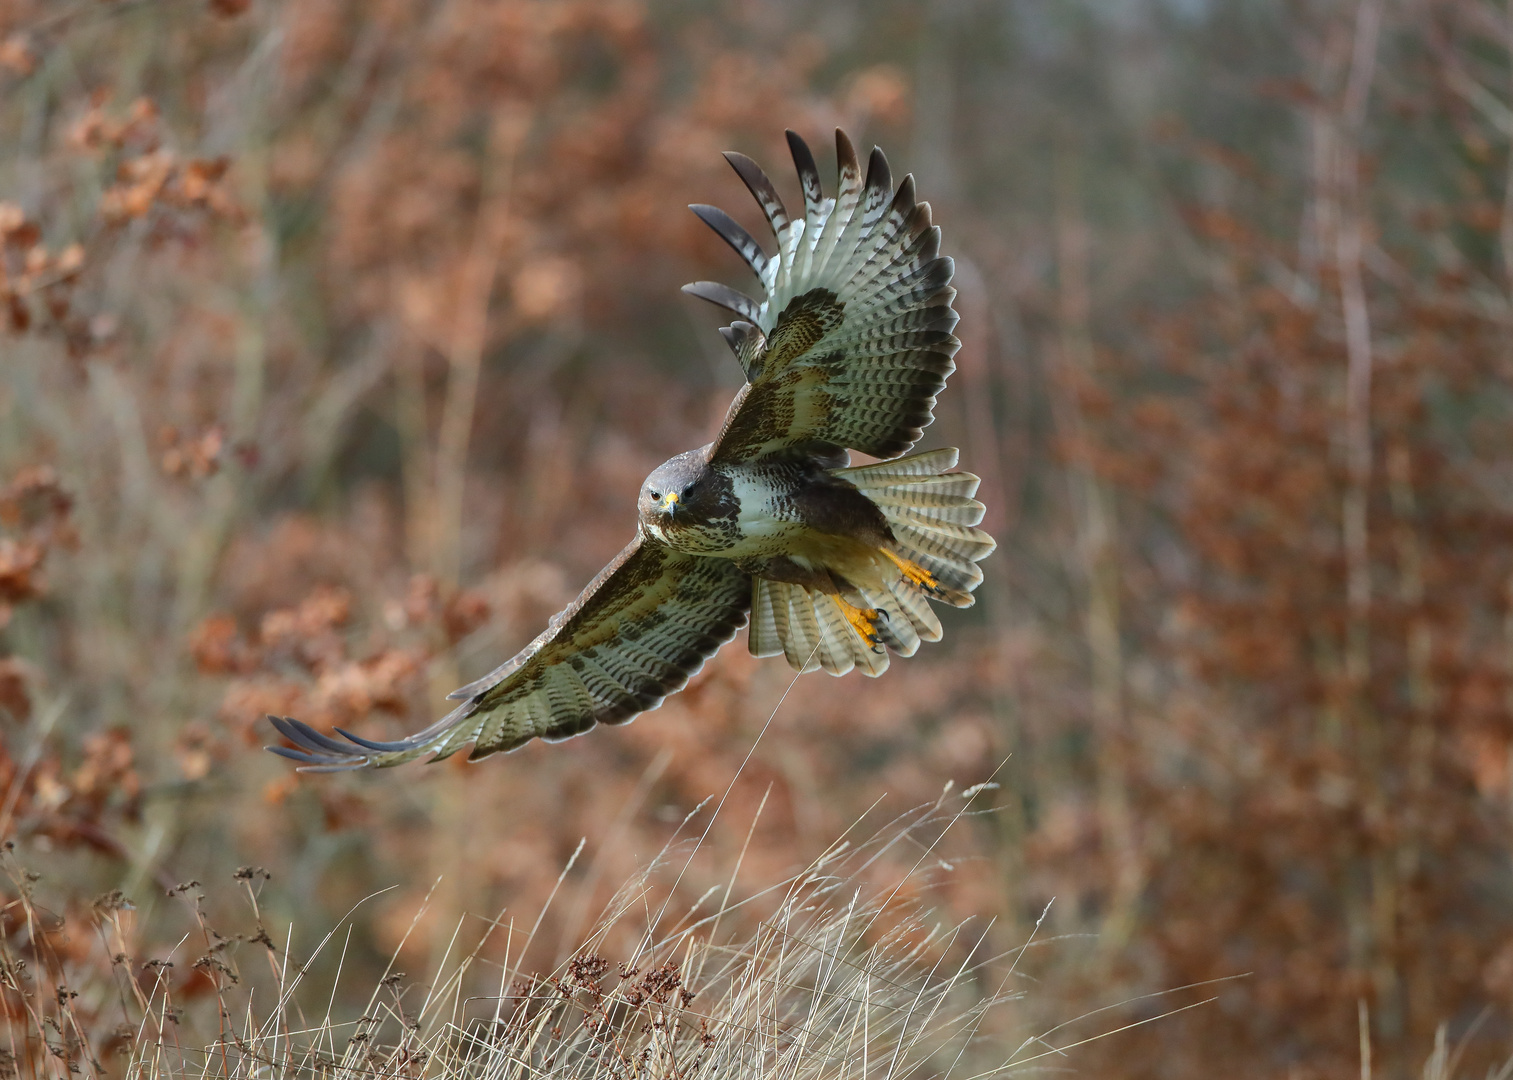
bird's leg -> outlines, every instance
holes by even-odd
[[[881,640],[877,632],[877,621],[886,614],[875,608],[860,608],[853,605],[837,592],[830,595],[847,621],[857,632],[872,650],[881,650]]]
[[[886,557],[896,565],[907,580],[931,594],[937,594],[940,590],[939,581],[930,571],[916,563],[900,556],[886,547],[880,549]]]

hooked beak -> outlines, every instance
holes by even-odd
[[[678,492],[668,492],[665,496],[664,501],[664,505],[667,512],[670,515],[674,514],[675,510],[680,498]]]

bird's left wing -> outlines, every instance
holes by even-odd
[[[806,204],[803,217],[791,217],[766,174],[750,159],[735,153],[725,155],[759,203],[773,232],[777,250],[770,256],[742,226],[712,205],[691,208],[741,255],[761,281],[766,295],[761,302],[715,282],[697,282],[683,289],[732,311],[742,319],[722,331],[745,369],[748,382],[733,404],[711,453],[712,461],[738,462],[791,451],[832,456],[846,448],[886,459],[907,452],[931,421],[935,398],[954,367],[956,313],[952,308],[953,260],[939,255],[939,229],[932,224],[929,204],[916,201],[912,176],[893,189],[888,163],[879,149],[871,151],[865,178],[850,140],[837,130],[838,188],[835,198],[824,196],[811,151],[794,132],[787,133]]]
[[[745,623],[751,599],[751,578],[727,560],[681,554],[638,535],[532,643],[490,674],[450,694],[463,703],[427,729],[394,743],[368,740],[337,729],[345,741],[326,736],[296,719],[268,717],[295,748],[271,745],[270,751],[301,763],[310,772],[400,765],[427,754],[443,759],[472,742],[471,760],[514,749],[537,737],[556,742],[586,732],[598,723],[617,724],[655,707],[679,688]]]

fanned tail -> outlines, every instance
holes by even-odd
[[[890,652],[911,657],[923,641],[939,641],[943,626],[929,602],[932,598],[958,607],[969,607],[983,575],[977,563],[993,551],[997,542],[979,527],[985,508],[974,497],[981,480],[971,473],[949,471],[957,464],[958,450],[948,448],[858,467],[834,470],[832,474],[851,482],[882,510],[897,541],[893,552],[901,572],[885,576],[883,587],[857,587],[855,599],[880,613],[874,625],[881,648],[870,645],[847,619],[835,597],[797,585],[760,579],[755,580],[749,646],[753,656],[783,655],[796,671],[824,670],[838,676],[857,668],[874,677],[887,669]],[[918,572],[916,581],[903,567],[909,564]]]
[[[931,597],[961,608],[973,605],[972,593],[984,578],[978,563],[996,548],[996,540],[978,527],[986,508],[974,498],[981,479],[972,473],[947,471],[955,467],[960,453],[954,448],[945,448],[870,465],[837,470],[832,474],[850,481],[882,510],[898,542],[897,554],[928,572],[935,579],[935,588],[926,590]]]
[[[870,646],[845,618],[835,597],[798,585],[756,578],[753,590],[754,611],[749,638],[750,652],[759,657],[783,654],[794,671],[805,672],[822,669],[834,675],[843,675],[856,668],[874,677],[888,668],[889,658],[886,648]],[[905,650],[903,641],[893,636],[890,620],[881,617],[876,628],[880,642],[908,656],[914,649]]]

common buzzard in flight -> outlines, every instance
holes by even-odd
[[[679,689],[750,617],[749,648],[756,657],[783,654],[794,669],[878,675],[888,667],[888,649],[907,657],[943,632],[929,600],[968,607],[994,540],[980,529],[979,477],[955,470],[957,449],[910,454],[955,363],[953,262],[939,255],[939,231],[909,176],[894,190],[885,156],[874,148],[864,177],[850,139],[837,131],[838,193],[825,197],[810,148],[790,130],[788,139],[804,198],[804,215],[791,218],[770,180],[752,160],[736,152],[724,155],[757,200],[777,241],[772,255],[721,209],[691,206],[753,269],[766,294],[761,302],[714,282],[697,282],[684,289],[740,317],[721,331],[747,375],[713,443],[676,456],[650,473],[639,494],[637,536],[541,634],[498,669],[450,694],[462,704],[425,730],[399,741],[377,742],[339,730],[343,742],[291,718],[269,718],[295,746],[268,749],[317,770],[394,766],[428,754],[444,759],[470,743],[474,760],[536,739],[559,740],[636,717]],[[849,449],[885,460],[849,468]]]

